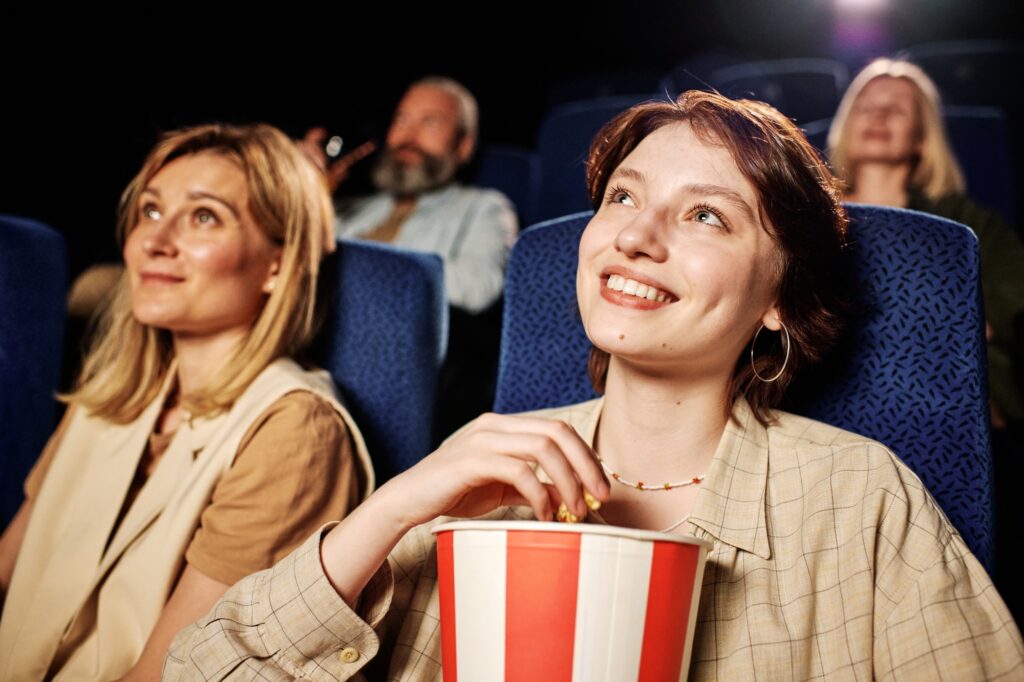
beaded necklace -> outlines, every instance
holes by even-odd
[[[597,458],[605,472],[614,480],[622,485],[641,491],[664,491],[701,483],[707,475],[705,474],[695,476],[688,480],[676,482],[666,482],[662,484],[654,485],[650,485],[646,484],[642,481],[630,481],[611,469],[599,456]]]

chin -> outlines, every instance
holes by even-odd
[[[595,348],[605,352],[614,357],[632,361],[650,359],[652,339],[646,338],[638,332],[631,332],[622,330],[617,332],[588,333],[588,337]]]
[[[173,326],[175,317],[164,312],[152,310],[145,307],[133,307],[132,314],[136,321],[145,326],[163,329],[169,329]]]

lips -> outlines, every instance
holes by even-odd
[[[174,284],[184,281],[183,277],[177,276],[169,273],[157,272],[141,272],[139,276],[142,284],[151,284],[155,285],[168,284]]]
[[[424,151],[413,145],[408,144],[404,144],[390,150],[391,157],[403,161],[413,161],[417,163],[422,163],[428,155]]]
[[[617,267],[611,267],[602,272],[602,283],[601,294],[603,298],[619,305],[647,310],[658,308],[675,302],[679,299],[662,284],[651,278],[627,268]]]

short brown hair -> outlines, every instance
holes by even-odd
[[[779,112],[765,103],[747,100],[732,100],[716,93],[689,90],[673,101],[640,103],[615,117],[600,130],[591,145],[587,165],[587,185],[592,206],[599,209],[610,175],[647,135],[666,125],[688,123],[702,142],[726,147],[742,173],[758,191],[758,213],[764,228],[780,248],[777,296],[780,315],[789,332],[792,347],[788,363],[777,381],[766,383],[755,379],[748,345],[740,355],[731,379],[730,396],[733,401],[743,394],[761,422],[771,422],[770,409],[778,405],[784,391],[800,368],[819,361],[838,339],[849,309],[852,283],[845,257],[847,220],[837,182],[800,130]],[[609,354],[592,347],[588,370],[596,391],[603,391]],[[780,369],[781,355],[773,358],[759,357],[757,371],[762,376],[772,376]]]

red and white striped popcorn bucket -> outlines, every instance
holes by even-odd
[[[443,674],[445,681],[572,682],[685,681],[688,672],[705,561],[711,543],[696,538],[608,526],[528,521],[463,521],[436,526]]]

